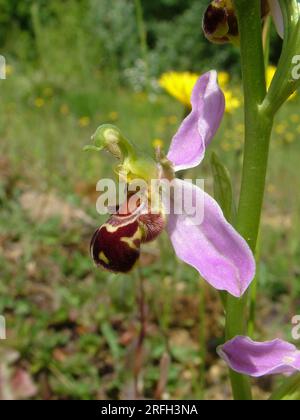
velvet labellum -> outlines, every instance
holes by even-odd
[[[136,213],[124,215],[118,214],[112,215],[110,219],[95,232],[91,242],[91,254],[95,264],[109,271],[117,273],[127,273],[131,271],[139,259],[141,250],[141,244],[152,241],[158,237],[165,227],[165,219],[162,214],[141,213],[135,212]]]
[[[91,246],[91,254],[97,266],[101,266],[105,269],[114,272],[128,273],[132,269],[139,258],[140,254],[140,249],[142,238],[142,231],[137,220],[128,218],[126,221],[114,215],[111,219],[97,230],[92,239]]]
[[[235,13],[231,0],[214,0],[208,7],[204,15],[203,23],[203,27],[204,33],[208,40],[214,43],[221,44],[237,40],[239,39],[239,35],[237,19]]]

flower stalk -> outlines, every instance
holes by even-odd
[[[285,31],[282,52],[277,71],[275,75],[269,90],[262,104],[262,110],[274,116],[279,109],[286,101],[300,86],[300,79],[293,78],[293,69],[295,66],[294,57],[299,55],[300,43],[300,8],[297,0],[280,0],[280,4],[283,16]]]
[[[273,122],[273,118],[266,112],[262,110],[260,106],[263,102],[266,95],[265,69],[261,25],[261,12],[259,0],[234,0],[238,20],[241,46],[241,60],[245,102],[245,145],[242,182],[236,228],[246,240],[255,254],[257,244],[265,187],[266,175],[269,151],[269,144]],[[226,322],[226,335],[228,340],[245,333],[247,326],[248,295],[246,293],[243,298],[237,299],[228,295]],[[247,377],[231,372],[231,380],[234,398],[238,400],[248,400],[252,398],[250,383]]]

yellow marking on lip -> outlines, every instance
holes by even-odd
[[[120,227],[121,226],[113,226],[109,224],[104,224],[103,227],[104,228],[108,231],[106,232],[113,233],[117,232]]]
[[[99,259],[106,264],[109,265],[110,263],[109,259],[107,258],[103,251],[102,250],[99,254]]]
[[[109,223],[106,223],[101,227],[106,229],[108,233],[116,233],[118,230],[131,224],[135,221],[135,217],[134,215],[132,216],[127,217],[122,220],[120,218],[120,224],[119,224],[115,226]],[[131,217],[133,218],[130,218]]]
[[[129,247],[133,249],[138,250],[139,248],[135,243],[135,241],[139,240],[140,242],[142,238],[142,233],[140,229],[138,229],[136,233],[135,233],[133,237],[123,237],[119,240],[122,242],[126,243]]]

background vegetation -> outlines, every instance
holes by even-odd
[[[144,249],[140,270],[129,276],[114,276],[95,269],[89,257],[89,239],[102,220],[95,211],[95,183],[103,176],[111,176],[114,162],[108,157],[82,153],[82,149],[98,125],[105,122],[115,123],[144,150],[153,153],[153,140],[163,140],[166,149],[183,116],[183,107],[159,89],[156,78],[166,70],[203,72],[211,68],[228,71],[231,78],[230,90],[240,97],[238,51],[231,46],[219,47],[210,45],[201,34],[201,17],[207,0],[155,0],[142,2],[147,30],[148,57],[141,47],[134,0],[79,0],[25,1],[0,0],[0,53],[7,58],[7,80],[1,81],[0,128],[0,311],[7,319],[8,339],[0,342],[0,385],[0,398],[88,399],[93,398],[135,398],[141,395],[152,398],[230,398],[229,388],[223,379],[226,367],[216,358],[215,349],[222,340],[223,314],[216,295],[197,276],[193,270],[176,261],[166,236]],[[260,282],[256,338],[280,336],[291,340],[291,319],[300,309],[300,222],[300,181],[299,174],[300,128],[299,97],[288,102],[278,117],[273,135],[268,187],[261,239],[262,261],[258,268]],[[242,156],[243,116],[240,107],[227,115],[211,150],[215,150],[229,168],[237,188]],[[205,177],[207,190],[212,190],[209,154],[204,166],[190,175]],[[137,343],[142,316],[147,336],[143,344],[143,364],[136,363],[140,350]],[[257,382],[257,396],[262,397],[271,390],[273,380]],[[144,282],[146,301],[141,314],[139,288],[141,277]],[[272,61],[278,56],[280,41],[273,39]]]

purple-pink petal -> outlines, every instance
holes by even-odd
[[[272,16],[278,33],[281,38],[285,37],[284,36],[284,23],[283,16],[279,1],[277,0],[269,0],[269,3],[271,11]]]
[[[192,107],[192,112],[186,117],[172,141],[168,155],[168,159],[173,163],[176,171],[192,168],[198,166],[204,158],[206,148],[213,138],[220,125],[225,109],[225,101],[223,93],[219,87],[218,84],[216,71],[210,71],[199,78],[194,88],[191,101]]]
[[[203,278],[215,288],[219,290],[224,290],[236,297],[241,297],[248,288],[255,275],[255,261],[251,251],[246,242],[226,220],[217,202],[200,188],[188,182],[177,179],[173,182],[177,189],[182,189],[184,193],[183,205],[191,201],[195,207],[197,203],[199,208],[203,202],[203,215],[198,215],[196,219],[194,215],[187,213],[186,209],[180,214],[175,214],[176,200],[173,204],[170,215],[167,229],[173,246],[178,257],[183,261],[197,269]]]
[[[267,375],[282,374],[292,374],[300,370],[300,351],[297,350],[295,346],[287,342],[278,339],[268,342],[255,342],[247,337],[239,336],[225,344],[218,349],[218,354],[224,359],[231,369],[239,373],[254,377],[259,377]]]

